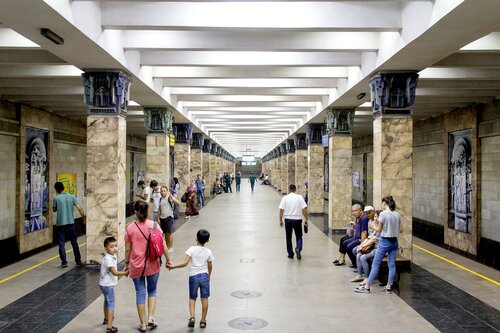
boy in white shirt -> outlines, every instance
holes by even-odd
[[[189,305],[190,317],[188,327],[195,327],[195,306],[198,295],[198,289],[200,289],[200,295],[202,306],[202,317],[200,323],[200,328],[206,328],[206,317],[208,309],[208,298],[210,295],[210,277],[212,269],[212,262],[214,258],[211,250],[203,246],[209,241],[210,233],[204,229],[200,229],[197,233],[197,246],[192,246],[185,252],[186,256],[183,262],[175,265],[170,263],[165,264],[167,268],[172,269],[186,267],[189,263]]]
[[[122,271],[117,271],[117,261],[116,256],[118,249],[117,240],[113,237],[107,237],[104,241],[104,245],[106,252],[101,265],[101,268],[99,284],[101,290],[104,296],[104,304],[103,308],[104,314],[104,319],[103,324],[107,324],[106,333],[114,333],[118,332],[118,328],[113,326],[114,311],[115,303],[114,288],[118,280],[118,276],[128,276],[128,270]]]

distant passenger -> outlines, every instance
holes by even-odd
[[[303,217],[305,226],[308,226],[307,215],[308,215],[307,206],[302,196],[295,194],[296,190],[296,187],[293,183],[288,186],[289,194],[283,197],[279,206],[280,211],[279,222],[281,227],[285,226],[286,236],[286,243],[289,260],[294,258],[294,253],[292,243],[292,231],[295,232],[296,240],[296,244],[295,253],[300,261],[302,257],[301,254],[303,247],[302,217]]]
[[[174,198],[178,199],[178,196],[180,192],[180,185],[179,181],[177,177],[174,177],[173,180],[173,186],[171,192],[172,193]],[[174,220],[177,219],[178,219],[179,211],[179,204],[174,204]]]
[[[250,175],[249,180],[251,186],[251,190],[253,193],[254,189],[256,178],[253,174],[253,171]]]
[[[151,188],[148,186],[146,184],[144,180],[140,180],[137,185],[141,188],[142,191],[141,194],[136,194],[136,197],[138,197],[143,201],[147,202],[148,204],[150,203],[151,193]]]
[[[195,181],[196,188],[196,192],[198,203],[199,204],[201,204],[201,207],[204,207],[205,203],[205,196],[204,192],[205,188],[205,181],[201,178],[201,174],[199,174],[198,173],[197,178]]]
[[[389,272],[387,284],[384,289],[388,294],[392,293],[392,287],[396,272],[396,258],[398,247],[398,237],[400,233],[400,227],[401,221],[399,213],[395,211],[396,207],[396,203],[391,195],[386,197],[382,198],[382,207],[384,211],[379,214],[379,224],[376,231],[380,232],[380,238],[378,246],[372,265],[372,268],[368,280],[365,285],[354,289],[355,291],[361,293],[369,293],[371,286],[378,275],[381,263],[386,254],[388,255],[387,265],[388,263]]]
[[[67,238],[69,238],[74,253],[76,264],[79,267],[83,266],[81,259],[81,255],[77,241],[77,237],[74,222],[74,207],[76,207],[82,218],[84,224],[86,224],[86,217],[84,212],[75,196],[64,191],[64,185],[60,182],[55,182],[54,187],[57,193],[53,200],[53,211],[57,212],[56,227],[56,231],[59,248],[59,254],[61,262],[60,268],[65,268],[68,266],[66,257],[65,244]]]
[[[151,198],[149,203],[152,204],[153,220],[154,221],[158,221],[158,215],[159,203],[161,196],[159,183],[155,180],[150,181],[151,194]]]
[[[240,191],[241,183],[241,172],[238,172],[235,179],[236,185],[236,192]]]

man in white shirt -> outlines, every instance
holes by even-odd
[[[153,215],[153,221],[155,221],[159,222],[158,216],[158,212],[160,204],[161,193],[160,192],[160,187],[157,181],[153,179],[150,183],[151,193],[151,201],[153,204],[153,209],[152,207]]]
[[[149,204],[150,204],[151,194],[151,188],[148,186],[146,184],[144,180],[141,180],[138,182],[138,186],[142,188],[142,194],[137,194],[135,195],[141,199],[141,200],[146,202]]]
[[[305,226],[308,226],[307,217],[307,205],[302,196],[295,194],[296,190],[296,186],[293,184],[289,184],[289,194],[283,197],[279,206],[280,212],[279,222],[281,227],[285,226],[286,236],[286,241],[288,256],[289,260],[294,258],[294,253],[292,243],[292,231],[294,231],[296,236],[296,245],[295,252],[298,260],[301,260],[301,253],[303,245],[302,234],[302,215],[304,219]]]

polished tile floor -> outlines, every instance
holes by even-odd
[[[200,218],[190,220],[175,232],[173,260],[178,262],[183,258],[185,249],[194,244],[196,231],[200,228],[208,229],[212,236],[207,246],[213,251],[215,258],[212,280],[207,332],[238,332],[227,325],[231,320],[242,317],[252,317],[264,319],[268,325],[257,331],[268,332],[350,332],[356,331],[383,332],[497,332],[500,327],[498,310],[447,282],[419,265],[415,265],[411,274],[402,274],[400,291],[392,295],[386,295],[379,286],[374,286],[370,295],[360,295],[353,292],[354,285],[348,281],[355,275],[346,266],[334,268],[330,261],[336,256],[338,246],[323,230],[321,218],[315,218],[315,224],[306,235],[302,261],[287,259],[283,230],[278,226],[278,207],[280,196],[269,187],[257,186],[254,193],[250,192],[249,184],[243,181],[242,192],[220,195],[202,210]],[[58,272],[54,279],[27,290],[26,295],[0,308],[0,332],[105,332],[102,323],[102,297],[98,288],[98,274],[96,270],[74,268],[62,274]],[[186,327],[188,317],[187,302],[187,270],[168,271],[163,269],[160,279],[156,317],[159,324],[158,332],[188,332],[193,330]],[[135,295],[132,280],[122,277],[116,288],[117,297],[116,324],[122,332],[136,332],[138,322],[135,306]],[[239,290],[260,292],[260,297],[248,299],[234,298],[231,293]],[[15,289],[15,280],[0,285],[0,293],[10,286]],[[23,278],[36,280],[34,271]],[[497,289],[493,294],[493,300],[500,294]],[[201,311],[198,303],[197,319]],[[56,270],[53,266],[44,269]]]

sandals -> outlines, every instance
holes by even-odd
[[[364,278],[360,278],[356,279],[352,279],[351,282],[355,283],[364,281]]]
[[[340,261],[336,263],[335,262],[334,266],[340,266],[345,265],[345,262],[340,262]]]
[[[206,328],[207,322],[205,321],[200,321],[200,328],[202,328],[202,329]]]
[[[137,329],[139,330],[137,331],[143,332],[147,332],[147,325],[145,324],[140,324]]]
[[[195,324],[195,319],[196,318],[192,317],[189,319],[188,326],[189,327],[194,328]]]
[[[114,333],[118,332],[118,328],[114,326],[111,327],[113,328],[108,328],[106,329],[106,333]]]
[[[149,321],[147,325],[147,327],[150,331],[155,329],[159,326],[156,323],[155,319],[153,319]]]

